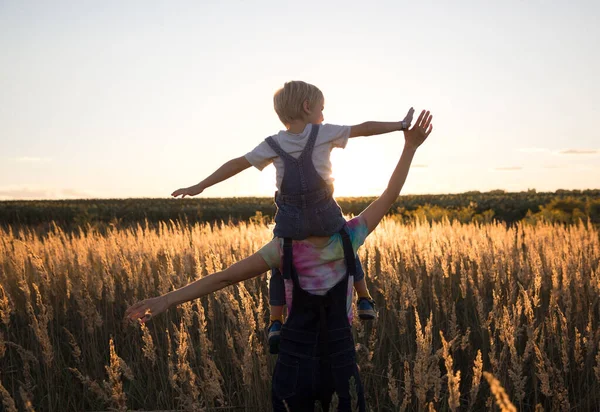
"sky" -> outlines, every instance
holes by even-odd
[[[243,155],[283,128],[273,109],[272,94],[288,80],[303,80],[319,86],[325,97],[325,122],[342,125],[401,120],[409,107],[432,110],[434,131],[418,151],[402,194],[446,193],[503,189],[508,191],[600,188],[600,53],[600,1],[370,1],[148,1],[0,1],[0,200],[23,199],[167,197],[176,189],[196,184],[229,160]],[[345,149],[334,149],[332,156],[337,196],[377,195],[384,189],[403,148],[403,134],[397,133],[351,139]],[[261,172],[251,168],[203,192],[202,197],[271,196],[275,188],[275,172],[271,165]]]

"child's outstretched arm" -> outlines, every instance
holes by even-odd
[[[181,195],[183,199],[186,196],[194,196],[202,193],[205,189],[225,180],[233,176],[250,167],[251,165],[243,155],[242,157],[236,158],[229,161],[224,164],[212,174],[202,181],[195,185],[185,188],[178,189],[172,193],[172,196],[176,197]]]
[[[207,295],[223,288],[257,276],[266,272],[269,270],[269,266],[259,253],[255,253],[249,257],[237,262],[224,270],[207,276],[193,282],[181,288],[157,297],[144,300],[137,303],[128,308],[125,313],[125,319],[132,321],[140,320],[142,322],[147,322],[153,317],[165,311],[170,307]]]
[[[357,125],[351,126],[350,138],[354,137],[384,134],[396,131],[406,130],[410,127],[414,113],[414,109],[411,107],[403,121],[395,122],[381,122],[369,121]]]
[[[388,211],[397,198],[404,184],[409,171],[410,165],[417,149],[427,138],[431,132],[433,127],[431,123],[432,117],[429,112],[422,111],[414,127],[409,130],[404,132],[405,140],[405,145],[401,156],[396,167],[391,176],[387,187],[383,194],[369,205],[360,215],[366,220],[369,233],[374,230],[384,216]]]

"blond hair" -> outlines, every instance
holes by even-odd
[[[314,85],[301,81],[291,81],[285,83],[283,87],[275,92],[274,97],[274,108],[279,118],[284,125],[290,124],[292,120],[302,119],[303,115],[303,105],[304,101],[308,101],[309,107],[313,108],[315,104],[321,103],[324,99],[322,92]]]

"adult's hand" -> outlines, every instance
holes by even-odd
[[[408,130],[404,131],[405,141],[406,146],[413,149],[417,149],[427,138],[433,129],[433,125],[431,124],[432,116],[429,111],[423,110],[420,114],[414,126]]]
[[[138,321],[142,323],[145,323],[154,317],[165,311],[169,306],[167,296],[164,295],[153,298],[146,299],[135,304],[128,308],[125,313],[125,319],[131,321]]]

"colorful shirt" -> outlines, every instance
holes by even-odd
[[[333,184],[332,169],[330,158],[330,153],[333,148],[345,148],[350,134],[351,126],[342,126],[330,124],[322,124],[319,129],[312,156],[313,165],[320,176],[328,183]],[[245,156],[249,163],[258,169],[261,170],[272,162],[276,169],[276,184],[277,190],[280,190],[284,171],[284,162],[264,140]],[[282,149],[293,157],[298,158],[302,152],[309,138],[312,127],[312,124],[307,124],[303,132],[299,134],[294,134],[283,130],[272,137],[279,145]]]
[[[318,246],[307,240],[293,241],[293,263],[298,274],[300,285],[307,292],[317,295],[324,295],[346,275],[346,267],[341,236],[337,233],[330,237],[324,245]],[[275,238],[257,251],[271,268],[281,268],[283,255],[283,239]],[[347,222],[348,233],[355,253],[364,242],[368,234],[368,230],[365,219],[359,216]],[[292,300],[293,282],[289,276],[284,276],[285,292],[286,303],[290,312],[292,307]],[[351,277],[348,282],[347,301],[347,311],[349,322],[352,322],[353,278]]]

